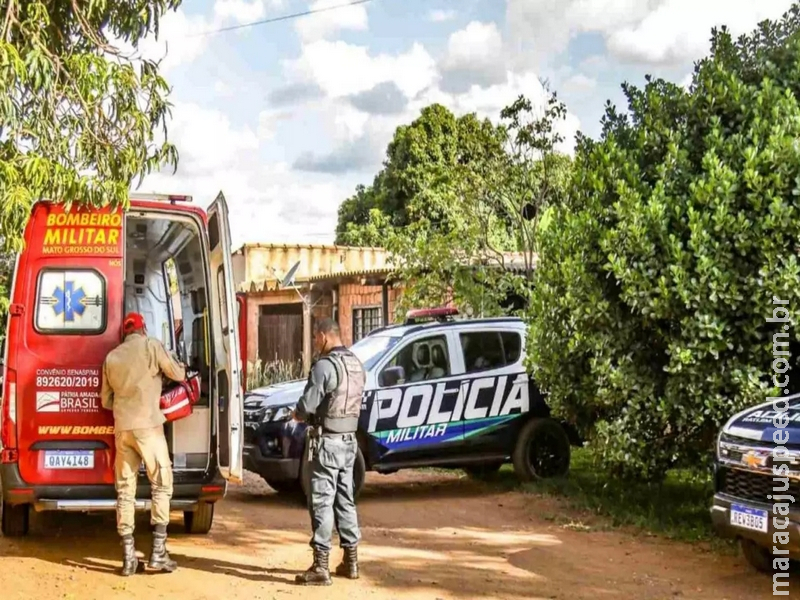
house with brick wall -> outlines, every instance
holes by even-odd
[[[376,328],[391,323],[397,301],[402,291],[399,285],[389,280],[391,272],[387,251],[379,248],[357,248],[329,245],[301,245],[247,244],[233,252],[233,270],[237,292],[245,295],[247,350],[245,359],[250,363],[293,362],[301,360],[305,371],[310,363],[312,352],[312,332],[317,319],[332,317],[340,323],[344,344],[351,345]],[[281,287],[282,279],[297,264],[292,287]]]
[[[397,305],[403,290],[402,282],[394,281],[388,253],[385,249],[328,245],[247,244],[233,252],[233,271],[237,292],[245,296],[247,352],[245,357],[248,363],[301,362],[305,373],[309,367],[312,355],[312,331],[317,320],[332,317],[339,323],[344,344],[350,345],[358,341],[375,329],[394,323]],[[521,253],[507,253],[504,258],[504,269],[519,270],[525,267]],[[296,266],[292,286],[282,287],[282,280]]]

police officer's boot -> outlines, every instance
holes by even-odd
[[[121,540],[121,544],[123,548],[123,565],[121,574],[126,577],[134,575],[138,569],[138,559],[136,555],[135,543],[132,535],[124,535]]]
[[[311,567],[304,572],[296,576],[295,581],[301,585],[326,586],[332,583],[329,570],[329,552],[324,551],[314,548],[314,561]]]
[[[152,550],[148,566],[150,569],[168,572],[174,572],[177,568],[177,563],[171,559],[166,549],[167,529],[167,525],[156,525],[153,534]]]
[[[343,561],[336,568],[335,573],[337,576],[344,577],[351,579],[358,579],[359,575],[358,567],[357,546],[343,548],[344,552]]]

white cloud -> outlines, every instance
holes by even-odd
[[[231,19],[239,23],[248,23],[262,18],[266,13],[266,7],[263,0],[254,0],[250,3],[245,0],[216,0],[214,7],[214,13],[217,18],[221,20]]]
[[[432,22],[438,23],[445,22],[452,20],[456,17],[456,11],[452,10],[435,9],[430,11],[428,15],[428,20]]]
[[[496,24],[472,21],[465,28],[452,34],[448,41],[446,54],[441,66],[443,78],[442,85],[446,91],[455,92],[465,91],[472,82],[487,85],[499,83],[504,79],[506,62],[502,36]]]
[[[152,34],[139,44],[139,53],[142,58],[154,60],[162,59],[161,66],[162,73],[166,73],[179,65],[191,62],[198,58],[206,48],[207,38],[199,34],[206,32],[210,27],[210,22],[204,16],[188,16],[182,9],[164,15],[160,23],[158,40]]]
[[[234,246],[247,242],[331,242],[335,227],[338,204],[352,192],[354,182],[297,173],[285,162],[263,163],[259,152],[264,142],[249,128],[232,126],[226,115],[218,111],[205,109],[193,104],[175,104],[169,138],[178,148],[180,157],[177,175],[172,175],[171,171],[150,175],[137,191],[149,193],[184,193],[193,195],[195,203],[206,208],[220,190],[225,194],[231,213],[231,227]]]
[[[422,45],[415,43],[407,52],[397,55],[380,54],[371,57],[367,48],[338,41],[334,42],[321,40],[303,46],[300,58],[285,63],[286,74],[289,78],[304,82],[312,82],[317,84],[327,96],[336,98],[350,95],[365,91],[384,81],[394,81],[405,95],[410,97],[415,95],[433,83],[437,74],[435,61]]]
[[[651,8],[664,0],[506,0],[506,21],[509,31],[509,44],[518,65],[538,67],[542,63],[566,50],[570,40],[576,34],[591,31],[608,32],[635,22],[647,15]]]
[[[771,0],[767,3],[747,0],[507,0],[506,17],[510,33],[510,44],[518,65],[537,65],[565,50],[571,38],[581,33],[594,32],[604,35],[609,52],[618,59],[645,64],[677,64],[697,59],[708,53],[710,32],[714,26],[727,25],[734,35],[749,32],[764,18],[778,18],[792,5],[792,0]]]
[[[589,92],[595,89],[597,85],[597,80],[582,73],[576,73],[565,80],[560,88],[565,91],[569,91],[579,93]]]
[[[211,37],[203,34],[225,26],[249,23],[265,16],[268,11],[282,6],[285,0],[215,0],[211,18],[201,15],[187,15],[182,8],[166,13],[160,21],[158,39],[153,33],[140,42],[136,55],[144,59],[161,60],[161,73],[165,74],[179,66],[188,64],[199,58],[206,49]],[[114,44],[126,53],[131,53],[133,48],[120,40],[113,40]]]
[[[223,97],[230,97],[234,95],[235,91],[231,86],[224,82],[219,80],[214,83],[214,91],[218,96]]]
[[[605,70],[609,65],[607,56],[602,55],[592,55],[582,60],[578,68],[583,71],[595,72]]]
[[[750,32],[761,20],[778,18],[792,5],[792,0],[772,0],[760,3],[749,0],[705,0],[701,3],[694,0],[667,0],[641,20],[610,33],[608,37],[608,47],[611,53],[621,59],[650,64],[677,64],[699,58],[708,52],[710,32],[713,27],[727,25],[734,36]]]
[[[180,142],[179,174],[187,176],[192,176],[236,165],[241,159],[241,154],[255,152],[259,147],[259,139],[255,132],[247,128],[236,129],[232,127],[228,117],[217,111],[204,109],[194,104],[177,104],[173,109],[173,118],[169,129],[171,142]]]
[[[322,9],[325,11],[299,18],[296,23],[295,28],[302,41],[311,42],[327,38],[331,35],[342,30],[355,30],[362,31],[368,29],[368,18],[365,6],[361,5],[355,5],[325,10],[333,7],[342,6],[341,0],[317,0],[309,6],[309,10],[318,10]]]
[[[262,90],[264,98],[271,98],[259,112],[243,123],[238,115],[235,126],[223,112],[185,103],[176,105],[169,138],[178,147],[180,158],[178,174],[161,173],[148,177],[141,191],[193,194],[200,205],[206,206],[221,188],[229,201],[234,242],[332,242],[339,204],[352,193],[357,182],[368,182],[379,168],[397,126],[415,120],[424,106],[438,101],[458,115],[471,112],[498,122],[500,110],[523,93],[540,107],[547,97],[536,75],[528,68],[517,68],[508,62],[508,46],[496,24],[475,21],[449,36],[445,50],[438,62],[421,43],[414,43],[401,52],[378,52],[330,37],[337,31],[367,27],[366,12],[360,17],[343,15],[341,9],[299,20],[296,26],[301,48],[295,59],[283,61],[279,86]],[[196,29],[207,29],[214,18],[250,22],[266,4],[241,0],[217,0],[213,18],[194,24]],[[571,151],[579,122],[572,114],[558,127],[567,140],[561,149]],[[218,97],[236,91],[233,78],[213,83],[213,90]],[[202,44],[180,55],[173,64],[194,58],[205,49]],[[181,14],[185,30],[191,21]]]

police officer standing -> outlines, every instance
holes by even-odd
[[[152,497],[151,523],[154,527],[152,551],[148,566],[152,569],[170,572],[178,567],[166,551],[167,528],[170,515],[170,502],[173,491],[173,480],[170,457],[163,427],[165,419],[160,410],[162,374],[175,381],[185,380],[185,368],[171,357],[159,340],[147,337],[144,319],[139,313],[129,313],[123,320],[124,342],[106,356],[102,374],[101,400],[103,408],[113,411],[115,431],[115,482],[117,493],[117,527],[123,546],[123,576],[134,575],[138,566],[133,535],[134,529],[135,499],[139,466],[143,462],[151,485]]]
[[[356,435],[365,381],[364,367],[359,359],[342,344],[338,323],[331,319],[325,319],[317,324],[314,341],[319,357],[312,367],[306,387],[293,416],[296,420],[307,422],[311,454],[310,461],[311,482],[309,504],[313,533],[310,543],[314,554],[314,562],[308,570],[296,577],[296,582],[302,585],[330,585],[329,558],[333,529],[336,523],[344,558],[334,574],[352,579],[358,579],[357,545],[361,539],[354,497],[353,471],[358,449]]]

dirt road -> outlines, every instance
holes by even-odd
[[[256,477],[249,477],[244,486],[232,488],[226,500],[219,506],[213,530],[207,537],[190,537],[179,534],[181,522],[176,520],[169,550],[182,567],[175,574],[139,575],[125,580],[116,574],[120,551],[114,529],[113,513],[96,516],[46,513],[34,516],[31,536],[22,540],[0,539],[0,596],[4,599],[65,599],[164,598],[189,600],[319,598],[328,600],[485,598],[654,600],[667,598],[723,600],[756,600],[771,597],[771,579],[754,574],[740,558],[711,554],[691,546],[622,532],[585,530],[582,525],[556,524],[552,516],[565,514],[558,502],[513,492],[499,493],[456,475],[408,472],[388,476],[372,475],[359,505],[363,529],[361,581],[336,580],[330,588],[299,588],[292,584],[295,573],[309,566],[308,517],[304,509],[277,496]],[[146,516],[139,527],[138,550],[149,552]],[[800,579],[795,575],[790,588],[800,592]],[[340,554],[336,550],[331,562],[338,562]]]

